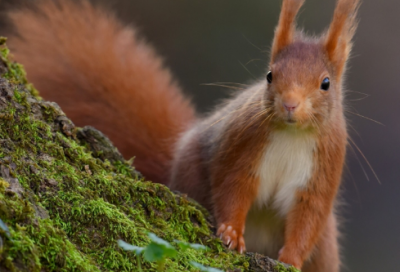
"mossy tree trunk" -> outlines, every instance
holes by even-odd
[[[190,260],[226,270],[259,271],[272,271],[275,264],[272,260],[255,254],[239,255],[226,249],[213,234],[207,212],[197,204],[186,198],[173,193],[165,186],[145,181],[130,165],[101,133],[92,128],[77,129],[55,103],[41,100],[33,86],[28,83],[21,65],[9,62],[7,49],[1,39],[0,88],[0,219],[9,227],[10,235],[0,229],[1,246],[0,253],[0,271],[137,271],[137,260],[135,256],[118,248],[116,241],[120,239],[138,246],[148,245],[147,232],[152,232],[173,244],[174,239],[207,245],[211,249],[205,253],[190,249],[180,252],[175,259],[168,259],[165,264],[166,271],[197,271],[190,264]],[[156,271],[156,264],[141,262],[145,271]],[[279,271],[286,270],[283,266],[279,266]]]

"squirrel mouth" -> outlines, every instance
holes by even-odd
[[[288,118],[286,121],[286,123],[291,124],[295,124],[297,121],[291,118]]]
[[[291,124],[295,124],[297,121],[293,118],[293,114],[289,113],[287,115],[286,121],[285,119],[286,123]]]

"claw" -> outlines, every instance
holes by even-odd
[[[217,235],[221,235],[220,234],[222,235],[225,231],[226,229],[226,225],[224,224],[220,224],[222,225],[218,228],[217,233]]]
[[[244,251],[245,253],[245,245],[243,237],[240,233],[244,232],[243,231],[242,229],[237,229],[235,228],[231,225],[225,224],[221,224],[218,229],[217,234],[222,241],[228,248],[232,250],[236,249],[239,253],[243,254]]]

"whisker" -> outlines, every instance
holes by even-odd
[[[346,101],[348,101],[355,102],[364,100],[365,99],[369,97],[367,96],[357,99],[350,99]]]
[[[238,85],[246,87],[248,87],[251,85],[241,83],[233,82],[213,82],[209,83],[204,83],[200,85],[215,84],[227,84]]]
[[[257,79],[250,71],[246,66],[242,64],[243,63],[239,61],[240,65],[255,79]]]
[[[227,113],[226,115],[214,122],[208,127],[206,128],[208,129],[212,127],[220,122],[226,118],[232,113],[234,112],[229,112],[231,113]]]
[[[364,116],[360,114],[356,113],[346,110],[345,111],[354,115],[365,119],[376,123],[380,125],[385,126],[384,124],[371,118]]]
[[[230,89],[239,90],[243,90],[246,88],[242,88],[228,85],[217,84],[211,83],[206,83],[204,84],[200,84],[203,86],[208,86],[221,87]]]
[[[262,59],[253,59],[249,61],[245,64],[246,66],[255,61],[262,61]]]
[[[243,113],[244,115],[245,110],[242,106],[240,109],[229,112],[224,115],[224,116],[213,123],[207,128],[209,128],[215,125],[220,122],[226,118],[230,115],[234,113],[243,111],[244,112],[237,117],[240,117]],[[255,107],[258,106],[260,106],[256,104],[255,105],[251,105]],[[252,107],[247,107],[250,108]]]
[[[348,92],[361,94],[366,96],[367,97],[372,96],[370,94],[362,93],[364,92],[354,91],[347,90],[344,92]]]
[[[361,141],[362,139],[362,138],[358,131],[348,122],[347,121],[348,126],[355,132],[360,139]]]
[[[349,145],[358,162],[368,182],[369,181],[370,181],[369,177],[364,167],[359,159],[359,158],[352,145]]]
[[[248,42],[257,49],[261,52],[262,52],[262,49],[257,46],[253,43],[243,34],[242,35],[245,40],[246,38],[247,43]]]
[[[232,111],[226,114],[221,118],[215,122],[211,124],[208,128],[212,127],[213,126],[226,118],[233,113],[243,111],[242,113],[237,116],[240,117],[244,114],[246,109],[250,109],[254,107],[256,107],[264,103],[264,100],[259,100],[253,101],[254,95],[255,97],[258,93],[258,91],[255,91],[253,95],[252,95],[247,99],[246,103],[237,110]]]
[[[264,114],[269,112],[270,108],[266,108],[257,113],[253,116],[252,117],[250,120],[250,121],[255,118],[257,118]]]
[[[272,119],[276,114],[277,113],[272,113],[266,117],[261,123],[259,126],[259,128],[263,126],[263,124]]]
[[[356,192],[359,204],[360,204],[360,207],[362,207],[362,201],[360,195],[359,189],[357,185],[354,177],[351,171],[350,170],[349,166],[346,163],[344,166],[346,169],[346,173],[349,173],[351,177],[352,183]],[[358,156],[357,159],[359,161],[360,165],[364,172],[364,174],[366,174],[361,163],[358,159]],[[354,154],[357,156],[353,147],[351,147]]]
[[[255,93],[248,98],[245,104],[239,109],[244,111],[240,114],[239,114],[238,118],[242,116],[249,107],[251,105],[252,107],[250,108],[256,107],[262,105],[265,101],[263,99],[259,100],[253,101],[253,99],[258,93],[258,91],[256,91]]]
[[[379,184],[381,184],[381,182],[375,171],[368,160],[367,159],[363,152],[360,149],[356,144],[351,138],[350,135],[348,138],[349,140],[355,147],[368,165],[370,169],[374,175],[376,179],[377,179]]]
[[[258,118],[262,117],[263,115],[268,113],[269,109],[268,108],[259,112],[252,117],[249,121],[247,126],[243,128],[239,134],[238,133],[237,139],[239,139],[248,128],[253,125],[255,121],[258,121]]]

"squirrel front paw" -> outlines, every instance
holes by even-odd
[[[235,249],[240,253],[242,254],[246,251],[244,238],[243,237],[243,231],[236,229],[231,225],[227,224],[221,224],[218,229],[217,234],[224,243],[225,244],[230,248],[228,249]]]

